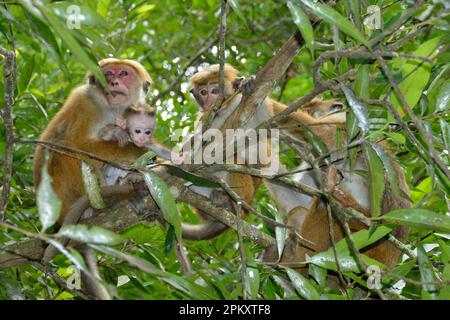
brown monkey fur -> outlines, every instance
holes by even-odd
[[[299,233],[304,238],[315,244],[315,252],[295,240],[294,231],[286,245],[281,262],[304,262],[305,254],[312,255],[330,248],[328,216],[325,205],[315,197],[309,209],[301,207],[294,208],[289,212],[285,212],[287,224],[293,226],[293,230]],[[314,99],[296,112],[292,113],[286,118],[278,123],[280,127],[294,127],[288,130],[291,135],[300,140],[306,140],[302,128],[294,128],[300,124],[305,125],[325,143],[330,151],[336,150],[337,126],[344,128],[345,120],[345,113],[340,112],[343,108],[341,103],[331,100]],[[207,112],[216,99],[219,75],[219,65],[214,65],[192,76],[190,80],[191,91],[202,110]],[[397,164],[393,163],[398,178],[399,188],[405,195],[400,197],[395,197],[390,189],[386,190],[384,195],[382,213],[398,208],[407,208],[412,206],[408,199],[409,191],[403,171]],[[368,248],[361,251],[391,268],[396,263],[400,252],[393,244],[384,238]],[[234,182],[230,185],[240,197],[251,203],[259,183],[258,180],[247,175],[231,173]],[[235,92],[239,87],[240,83],[239,72],[229,65],[225,65],[225,99]],[[274,115],[286,109],[287,106],[267,97],[263,105],[258,107],[259,117],[268,119]],[[392,233],[401,241],[406,240],[409,230],[403,227],[397,227]],[[278,255],[275,248],[269,248],[264,255],[264,261],[278,261]],[[220,111],[234,105],[239,104],[242,95],[238,95],[221,108],[216,118],[220,118]],[[343,232],[341,226],[335,220],[334,226],[336,241],[343,239]],[[353,230],[359,230],[363,227],[359,222],[351,221],[350,226]],[[201,235],[202,229],[208,229],[207,224],[202,227],[197,225],[197,239],[204,239]],[[218,127],[225,122],[219,119],[216,125]],[[206,110],[202,107],[204,103],[208,104]],[[342,205],[352,207],[351,202]],[[353,200],[351,193],[347,198]],[[300,215],[305,218],[299,219]]]
[[[88,74],[89,83],[73,90],[61,109],[50,122],[40,137],[40,140],[70,147],[95,154],[107,159],[117,161],[133,161],[146,152],[146,148],[139,148],[132,143],[121,149],[115,141],[102,141],[99,136],[100,129],[109,123],[114,123],[116,118],[122,115],[125,110],[132,105],[144,103],[146,93],[152,81],[149,75],[142,65],[135,61],[110,58],[99,61],[99,65],[105,77],[107,84],[104,88],[92,74]],[[103,164],[81,155],[75,155],[71,156],[53,151],[49,151],[48,170],[52,179],[52,186],[62,203],[61,212],[58,224],[62,225],[71,205],[84,193],[81,175],[80,159],[91,164],[99,170]],[[81,273],[83,286],[88,294],[99,299],[111,299],[109,292],[102,284],[89,278],[86,273]],[[100,279],[94,251],[87,246],[80,246],[80,251],[84,257],[90,272],[95,278]],[[38,144],[34,157],[34,180],[36,188],[41,180],[41,170],[44,163],[44,147]],[[46,250],[45,256],[50,259],[54,256],[55,249],[50,245]]]
[[[93,75],[88,75],[90,83],[79,87],[73,90],[61,109],[50,122],[40,137],[41,141],[53,142],[96,154],[107,159],[118,161],[131,161],[136,159],[145,152],[146,148],[138,148],[133,143],[121,148],[113,141],[102,141],[98,136],[98,130],[105,124],[114,122],[116,116],[122,115],[126,108],[138,102],[144,103],[145,93],[152,80],[142,65],[135,61],[109,58],[100,61],[99,65],[102,70],[109,67],[114,68],[126,67],[135,72],[134,80],[130,85],[128,95],[123,102],[111,104],[106,97],[107,91],[116,89],[111,81],[106,89],[102,88]],[[81,177],[80,161],[76,158],[80,158],[98,167],[103,164],[79,155],[74,158],[51,150],[48,165],[48,170],[53,179],[52,186],[62,202],[61,216],[58,222],[62,222],[71,204],[84,193]],[[38,145],[35,152],[34,161],[34,182],[37,187],[41,179],[41,170],[44,160],[44,147]]]

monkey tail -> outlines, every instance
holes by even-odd
[[[211,221],[211,222],[200,224],[192,224],[182,223],[182,235],[183,239],[190,240],[208,240],[213,238],[219,235],[225,231],[229,227],[224,224],[218,221]]]

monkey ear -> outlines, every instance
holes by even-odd
[[[234,91],[238,90],[241,84],[241,83],[244,79],[244,77],[236,77],[234,81],[233,82],[233,91]]]
[[[94,75],[92,73],[88,73],[87,76],[88,81],[89,85],[94,85],[96,83],[96,79]]]
[[[145,81],[143,85],[143,90],[146,95],[148,91],[148,90],[152,83],[150,82],[152,81]]]

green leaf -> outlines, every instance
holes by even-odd
[[[397,58],[392,61],[393,64],[398,64],[402,66],[402,71],[403,81],[399,84],[399,88],[411,108],[415,106],[419,100],[425,87],[429,81],[431,69],[431,65],[427,62],[415,59],[408,59],[405,64],[404,58]],[[432,58],[437,52],[437,45],[442,37],[437,37],[427,41],[418,47],[412,54],[413,55]],[[403,107],[401,105],[400,101],[394,92],[391,97],[390,101],[399,112],[404,115]]]
[[[450,217],[425,209],[397,209],[385,214],[379,218],[389,222],[394,223],[410,227],[430,229],[436,231],[446,233],[450,233]]]
[[[300,6],[296,5],[291,1],[288,1],[287,4],[295,23],[299,29],[304,40],[311,53],[311,56],[314,57],[314,32],[312,26],[308,17],[303,11]]]
[[[363,5],[360,0],[349,0],[349,4],[351,9],[352,15],[357,27],[359,30],[363,29],[362,27],[361,14],[360,5]]]
[[[277,248],[279,258],[280,256],[281,258],[285,247],[285,243],[287,235],[287,228],[275,226],[275,233]],[[282,212],[278,210],[273,210],[276,222],[280,223],[284,223],[284,217]]]
[[[369,48],[368,40],[360,32],[348,19],[344,17],[338,12],[329,6],[325,5],[313,0],[295,0],[302,3],[307,7],[316,15],[332,25],[335,25],[343,32],[357,40]]]
[[[356,97],[352,90],[351,90],[343,84],[341,82],[340,87],[345,95],[348,102],[355,115],[358,120],[358,126],[365,132],[369,131],[370,125],[369,116],[367,107],[360,99]]]
[[[62,61],[62,57],[61,53],[60,48],[54,34],[51,30],[43,21],[42,15],[38,14],[35,9],[31,4],[27,5],[25,1],[22,7],[23,11],[28,20],[30,20],[31,24],[36,32],[42,37],[42,41],[57,54],[60,61]]]
[[[286,272],[297,291],[299,295],[305,299],[310,300],[319,300],[320,296],[318,292],[312,283],[307,279],[303,276],[297,272],[291,269],[287,268]]]
[[[379,144],[371,143],[371,146],[381,161],[388,178],[389,182],[389,186],[392,191],[394,195],[394,196],[399,197],[405,196],[400,193],[400,191],[397,172],[395,170],[393,163],[393,161],[389,155]]]
[[[353,272],[360,273],[361,270],[357,261],[355,255],[349,252],[338,252],[338,259],[339,263],[340,271],[345,272]],[[314,264],[320,267],[325,268],[329,270],[337,271],[335,259],[333,252],[327,251],[315,255],[307,260],[307,262]],[[361,258],[366,265],[375,265],[380,267],[381,269],[386,268],[384,265],[376,260],[372,259],[365,255],[361,253]]]
[[[176,242],[175,228],[171,225],[170,224],[166,234],[164,246],[164,253],[167,257],[169,255],[171,251],[175,248]]]
[[[370,99],[370,90],[369,86],[370,82],[370,75],[369,77],[370,72],[369,65],[365,64],[359,67],[358,73],[354,83],[354,92],[356,96],[361,98],[364,99]]]
[[[370,98],[369,81],[370,81],[369,74],[369,65],[360,65],[357,76],[354,83],[354,91],[356,96],[361,98],[366,99]],[[359,122],[353,110],[347,113],[347,125],[346,123],[347,131],[347,140],[349,144],[357,136],[360,131],[358,128],[359,126]],[[351,168],[353,168],[353,161],[356,156],[356,149],[352,148],[354,149],[349,150],[350,158]],[[364,120],[365,113],[363,109],[361,116]]]
[[[156,155],[153,151],[148,151],[142,155],[133,163],[133,167],[137,168],[140,167],[144,167],[154,162]]]
[[[393,227],[384,225],[380,225],[376,227],[373,233],[372,233],[365,229],[352,233],[352,238],[355,245],[358,249],[361,249],[368,246],[373,243],[374,243],[388,234],[392,231]],[[336,243],[336,250],[339,252],[350,252],[351,250],[346,239],[345,238]],[[328,249],[333,253],[332,252],[332,248]]]
[[[41,170],[41,181],[38,187],[36,192],[37,198],[36,200],[39,214],[39,218],[41,222],[42,226],[42,233],[57,222],[60,215],[61,207],[61,202],[51,186],[52,182],[52,177],[48,173],[48,153],[46,153],[46,158],[45,163]]]
[[[176,176],[188,181],[197,186],[199,186],[211,188],[219,188],[220,184],[210,181],[200,176],[193,174],[190,172],[184,170],[177,166],[173,166],[169,164],[165,165],[168,169],[168,174]]]
[[[96,209],[101,209],[106,208],[106,204],[101,195],[99,182],[97,177],[93,171],[93,168],[88,164],[81,160],[81,168],[82,178],[84,189],[89,199],[91,206]]]
[[[390,273],[400,276],[406,277],[411,270],[416,266],[416,261],[414,260],[410,260],[406,262],[396,266],[390,270]],[[382,280],[384,284],[391,285],[399,280],[398,277],[385,275]]]
[[[440,126],[442,131],[442,135],[445,148],[447,150],[450,152],[450,127],[448,123],[448,122],[443,119],[439,119]],[[449,154],[448,156],[450,156]]]
[[[177,240],[181,242],[182,239],[181,234],[181,220],[176,203],[168,187],[164,181],[156,174],[152,172],[140,172],[143,174],[145,183],[149,189],[150,193],[162,212],[165,220],[174,227]]]
[[[302,129],[307,140],[313,147],[316,152],[319,156],[324,155],[328,153],[328,149],[326,145],[321,139],[321,138],[316,135],[306,126],[302,124],[301,125]]]
[[[316,281],[321,288],[325,288],[327,285],[327,281],[326,283],[327,277],[327,270],[314,264],[309,264],[309,273]]]
[[[85,225],[77,224],[79,225],[65,225],[60,229],[58,233],[62,236],[75,240],[86,243],[100,244],[111,245],[121,244],[124,240],[121,236],[113,232],[103,228],[96,226],[91,227],[90,229]]]
[[[148,12],[154,9],[156,5],[154,4],[145,4],[140,6],[134,11],[139,14],[143,14]]]
[[[436,110],[439,111],[444,111],[449,109],[450,107],[450,82],[448,81],[443,85],[436,98]]]
[[[450,74],[449,72],[450,68],[450,64],[447,64],[434,71],[432,75],[432,80],[426,91],[426,96],[429,102],[428,105],[428,115],[434,112],[436,108],[437,102],[437,96],[440,94],[441,90],[448,82]]]
[[[24,92],[27,88],[33,73],[34,69],[35,59],[35,55],[33,54],[32,58],[25,61],[20,73],[19,74],[20,76],[18,85],[19,91],[20,93]]]
[[[374,243],[382,238],[392,231],[393,227],[381,225],[378,225],[372,234],[367,229],[361,230],[352,234],[352,238],[355,245],[359,250]],[[344,272],[350,271],[355,272],[360,272],[360,269],[353,253],[346,239],[345,238],[336,243],[335,247],[338,257],[340,269]],[[307,261],[316,265],[327,269],[336,271],[335,257],[334,255],[333,248],[329,248],[327,251],[319,253],[308,259]],[[368,265],[372,264],[377,265],[383,268],[383,264],[364,255],[362,255],[363,259]]]
[[[247,20],[245,16],[241,10],[239,5],[238,0],[229,0],[228,2],[230,6],[232,9],[243,22],[247,25]]]
[[[260,276],[258,268],[248,267],[246,269],[246,279],[247,285],[246,287],[251,299],[256,299],[258,295],[260,283]]]
[[[370,144],[366,143],[363,146],[364,155],[367,163],[368,168],[369,180],[369,196],[371,212],[372,216],[375,217],[379,216],[381,213],[381,207],[383,199],[385,187],[383,163],[377,155]]]
[[[89,271],[83,258],[77,251],[70,251],[70,252],[59,242],[53,239],[48,239],[47,242],[56,248],[62,253],[78,268],[83,271],[87,273],[89,273]]]
[[[130,264],[146,272],[159,278],[173,287],[183,292],[194,299],[213,300],[220,298],[213,291],[203,287],[180,276],[156,269],[150,263],[143,259],[119,251],[109,247],[99,246],[93,245],[94,248],[100,251],[125,261]]]
[[[417,248],[418,259],[419,269],[421,277],[421,282],[436,282],[437,278],[434,272],[433,267],[422,245],[423,244],[418,243]],[[438,291],[436,284],[430,283],[422,284],[422,299],[436,299]]]
[[[54,15],[52,11],[46,6],[38,2],[33,2],[33,3],[26,1],[22,4],[35,16],[43,16],[46,21],[52,28],[56,34],[58,34],[62,41],[73,53],[78,59],[80,63],[88,68],[96,77],[100,81],[102,85],[106,85],[106,81],[96,61],[93,60],[84,48],[82,48],[79,42],[75,38],[66,26],[60,21],[58,17]],[[37,12],[38,9],[39,15]]]

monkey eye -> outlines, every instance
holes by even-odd
[[[141,132],[141,130],[140,129],[136,129],[135,132],[135,133],[140,134]]]
[[[150,135],[151,134],[151,130],[146,130],[145,133],[146,135]]]
[[[122,77],[129,75],[128,74],[128,72],[124,70],[120,72],[119,76]]]
[[[330,108],[331,111],[339,111],[343,109],[344,107],[344,105],[339,103],[337,103],[330,106]]]
[[[202,89],[200,92],[200,93],[202,96],[206,96],[208,94],[208,90],[206,89]]]
[[[217,88],[213,88],[213,91],[212,89],[211,93],[216,95],[219,94],[219,89]]]
[[[111,71],[106,71],[104,74],[105,77],[108,77],[113,76],[113,72]]]

